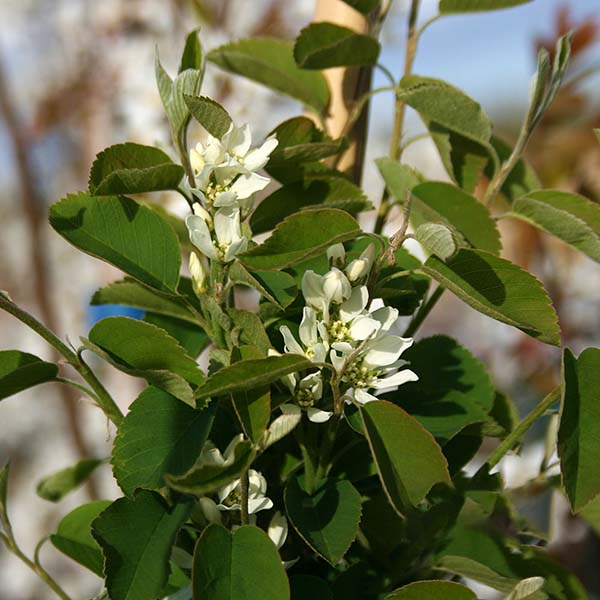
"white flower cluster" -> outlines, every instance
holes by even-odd
[[[205,143],[198,143],[195,149],[190,150],[190,161],[195,177],[195,184],[192,189],[193,194],[199,201],[194,204],[194,214],[187,217],[186,221],[191,241],[206,257],[223,262],[230,262],[240,253],[246,250],[248,242],[242,231],[241,224],[251,208],[251,199],[253,194],[265,188],[271,180],[255,172],[267,164],[270,155],[278,144],[276,137],[270,137],[259,147],[251,148],[251,132],[248,124],[238,128],[232,124],[220,140],[210,134]]]
[[[311,270],[306,271],[302,280],[302,290],[306,304],[299,330],[298,342],[287,326],[282,326],[280,330],[284,339],[286,352],[303,355],[316,363],[330,363],[342,384],[341,391],[347,403],[354,401],[363,404],[378,399],[368,390],[380,390],[395,387],[418,378],[411,370],[400,368],[408,364],[399,357],[414,341],[389,333],[398,318],[398,310],[385,306],[369,311],[370,300],[367,282],[374,260],[374,247],[370,244],[358,258],[347,264],[343,244],[336,244],[327,251],[332,268],[322,276]],[[322,370],[300,379],[295,373],[284,380],[295,401],[281,406],[283,413],[296,413],[304,409],[312,422],[325,422],[332,416],[332,412],[316,408],[323,395]]]

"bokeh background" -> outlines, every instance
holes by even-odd
[[[315,13],[313,0],[0,0],[0,288],[73,343],[111,309],[87,306],[93,291],[118,275],[111,268],[70,248],[46,223],[47,207],[67,193],[86,188],[88,169],[96,153],[111,144],[130,140],[169,148],[169,135],[154,80],[154,47],[158,44],[163,64],[173,70],[186,32],[201,26],[201,40],[208,49],[235,38],[258,34],[293,38]],[[552,47],[557,36],[569,29],[575,29],[574,58],[563,90],[531,142],[527,155],[546,186],[581,192],[596,201],[600,201],[600,148],[591,129],[600,126],[600,7],[597,0],[536,0],[522,7],[493,13],[448,17],[433,24],[423,36],[415,64],[416,73],[448,80],[481,102],[503,137],[513,141],[526,107],[529,84],[539,46]],[[30,555],[39,539],[54,529],[61,516],[88,498],[113,498],[119,495],[106,464],[90,483],[56,505],[36,497],[35,486],[43,476],[70,465],[83,456],[108,457],[113,434],[98,408],[49,384],[4,401],[0,407],[0,464],[11,458],[10,511],[16,535]],[[447,296],[436,308],[421,335],[442,331],[456,337],[491,367],[497,387],[513,397],[522,413],[555,385],[561,354],[503,325],[495,324]],[[562,321],[564,343],[577,351],[587,345],[600,345],[600,270],[588,259],[524,225],[505,225],[505,255],[539,275],[549,290]],[[530,449],[519,457],[511,455],[502,466],[517,502],[549,538],[552,554],[576,570],[594,597],[600,597],[600,544],[593,525],[569,516],[558,495],[535,493],[524,483],[537,475],[544,451],[543,426],[533,431]],[[225,105],[237,122],[250,122],[257,137],[263,136],[281,121],[302,111],[300,106],[248,81],[227,75],[209,64],[202,91]],[[392,98],[384,93],[373,98],[364,183],[367,195],[376,203],[383,187],[371,160],[386,153],[392,115]],[[0,600],[40,600],[53,597],[22,564],[0,547]],[[45,566],[74,598],[87,598],[100,592],[101,582],[45,544],[40,552]],[[407,0],[396,0],[383,33],[382,63],[398,76],[401,69]],[[5,314],[0,314],[0,349],[18,348],[50,359],[49,349],[32,333]],[[431,143],[425,139],[409,146],[404,158],[434,179],[446,178]],[[94,364],[124,409],[141,389],[139,382],[100,364]],[[181,201],[166,194],[155,199],[177,213],[186,210]],[[436,0],[423,0],[422,21],[436,13]],[[408,136],[423,131],[416,116],[408,118]],[[373,85],[387,85],[378,71]],[[494,598],[490,591],[481,589],[481,598]]]

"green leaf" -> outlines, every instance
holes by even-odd
[[[528,3],[533,0],[440,0],[439,5],[439,12],[442,14],[451,14],[469,12],[478,12],[489,11],[508,8]]]
[[[241,75],[298,100],[319,113],[325,113],[329,103],[329,90],[325,79],[322,74],[303,70],[296,66],[293,55],[293,45],[287,41],[271,38],[248,38],[236,42],[223,45],[209,52],[207,59],[227,71]]]
[[[307,493],[301,486],[297,478],[293,478],[287,484],[284,495],[286,512],[292,524],[298,533],[313,550],[334,566],[342,559],[357,535],[361,514],[361,501],[360,494],[349,481],[328,480],[312,494]]]
[[[121,498],[115,501],[95,519],[92,525],[92,533],[102,548],[105,559],[106,586],[111,600],[151,600],[160,594],[166,583],[170,572],[169,561],[172,546],[178,531],[187,518],[191,508],[191,504],[178,504],[170,509],[160,495],[153,492],[140,490],[133,499]]]
[[[399,98],[414,109],[428,122],[433,122],[476,142],[488,147],[492,129],[491,122],[479,104],[458,89],[441,80],[413,75],[402,77],[398,94]]]
[[[126,197],[95,197],[81,193],[68,196],[50,208],[50,225],[69,242],[84,252],[108,262],[145,284],[165,292],[177,292],[181,259],[177,239],[171,227],[153,211]]]
[[[446,460],[432,435],[412,417],[399,407],[383,400],[379,400],[360,407],[365,432],[383,487],[393,507],[400,514],[407,509],[423,500],[433,486],[438,483],[450,483]]]
[[[176,339],[192,358],[197,358],[201,353],[205,349],[210,345],[211,339],[202,328],[189,322],[172,317],[154,313],[146,312],[142,320],[164,330],[172,337]]]
[[[92,535],[92,522],[107,508],[111,505],[111,501],[102,500],[81,505],[62,518],[55,533],[50,536],[51,543],[60,551],[88,569],[100,577],[103,577],[103,565],[104,561],[101,548]]]
[[[55,379],[58,373],[58,368],[55,364],[44,361],[34,355],[16,350],[2,350],[0,353],[0,400],[41,383],[51,381]]]
[[[234,447],[232,464],[216,464],[212,462],[202,462],[202,455],[198,460],[187,472],[179,476],[166,475],[165,480],[170,487],[181,492],[200,496],[211,493],[239,478],[244,471],[250,466],[256,455],[251,443],[240,439]]]
[[[266,358],[240,361],[222,369],[207,379],[205,383],[196,390],[196,398],[200,400],[212,396],[216,397],[229,394],[261,387],[269,384],[288,374],[295,372],[313,368],[314,364],[303,356],[291,354],[286,354],[279,356],[271,356]]]
[[[132,404],[127,415],[119,427],[115,440],[112,458],[114,476],[124,493],[129,496],[138,488],[158,490],[165,485],[164,474],[180,475],[193,465],[207,438],[212,425],[216,405],[199,410],[191,408],[160,389],[149,387],[144,390]]]
[[[52,502],[57,502],[59,501],[86,481],[96,468],[105,461],[98,459],[82,459],[73,466],[63,469],[47,477],[40,481],[36,489],[38,496]]]
[[[409,584],[393,592],[385,597],[385,600],[430,600],[434,599],[453,600],[476,600],[476,594],[466,587],[458,583],[446,581],[433,580],[431,581],[420,581]]]
[[[509,596],[506,597],[506,600],[525,600],[529,599],[544,586],[544,579],[541,577],[530,577],[519,582],[512,591]]]
[[[425,249],[428,253],[433,254],[444,260],[451,257],[457,252],[458,248],[457,242],[451,230],[446,226],[442,224],[429,222],[418,226],[415,232],[415,238]]]
[[[258,359],[266,357],[272,346],[263,324],[258,315],[250,311],[233,308],[226,309],[228,315],[231,319],[233,324],[232,335],[232,341],[235,346],[242,347],[242,359],[249,358]],[[260,351],[255,355],[249,356],[245,356],[244,347],[253,347]]]
[[[184,100],[191,114],[204,128],[209,133],[215,137],[220,139],[228,130],[232,122],[232,120],[225,108],[215,101],[207,97],[188,96],[184,96]]]
[[[600,535],[600,495],[597,496],[591,501],[582,508],[579,514],[593,529],[595,531],[596,535]]]
[[[132,143],[125,143],[109,147],[97,155],[90,172],[89,185],[90,194],[97,196],[131,194],[168,190],[176,190],[184,175],[183,167],[174,163],[167,154],[158,148]]]
[[[380,50],[380,46],[376,39],[368,35],[360,34],[350,29],[328,22],[319,22],[310,24],[301,31],[294,45],[294,56],[297,66],[306,69],[324,69],[342,66],[364,66],[376,64]]]
[[[345,3],[351,6],[361,13],[366,15],[373,10],[379,5],[380,0],[344,0]]]
[[[278,189],[262,201],[251,216],[250,225],[254,234],[259,234],[274,228],[287,217],[307,207],[322,205],[343,210],[353,215],[366,210],[370,210],[374,207],[361,190],[351,182],[345,179],[337,177],[316,177],[312,179],[289,183]]]
[[[229,277],[234,284],[240,285],[252,288],[256,290],[268,300],[283,309],[290,305],[296,298],[298,291],[295,278],[283,271],[255,271],[251,273],[244,268],[238,261],[235,261],[229,269]]]
[[[178,70],[179,74],[187,69],[201,70],[203,65],[203,54],[198,35],[198,30],[195,29],[188,34],[182,54]]]
[[[387,157],[375,159],[378,169],[384,180],[386,186],[392,196],[401,204],[405,202],[407,194],[416,186],[423,182],[423,177],[415,170],[409,166]]]
[[[438,567],[439,569],[465,578],[472,579],[487,586],[505,593],[509,593],[519,581],[513,576],[501,575],[487,565],[470,558],[463,556],[446,555],[440,561]],[[536,600],[546,599],[548,597],[545,594],[536,596]]]
[[[116,304],[130,306],[154,313],[177,318],[194,324],[198,321],[193,314],[175,297],[165,297],[129,278],[122,279],[97,290],[90,301],[90,305]]]
[[[563,360],[563,393],[560,426],[558,434],[558,450],[560,459],[563,484],[573,512],[578,512],[600,494],[600,475],[597,470],[600,459],[600,402],[598,402],[598,392],[600,388],[600,348],[587,348],[577,359],[569,349],[565,349]]]
[[[461,249],[456,256],[444,263],[432,255],[423,266],[422,270],[475,309],[490,317],[518,328],[543,342],[554,345],[560,345],[560,331],[556,315],[546,291],[536,278],[513,263],[484,251],[469,249]]]
[[[496,254],[500,253],[501,247],[500,236],[495,222],[486,207],[475,198],[450,184],[441,182],[427,182],[412,188],[413,200],[413,209],[417,217],[415,221],[417,225],[425,221],[434,221],[439,220],[443,223],[449,225],[461,234],[471,246]]]
[[[585,254],[597,262],[600,262],[600,206],[580,195],[560,191],[545,190],[532,192],[515,200],[512,205],[510,211],[502,216],[518,218],[540,229],[557,237]]]
[[[217,525],[209,525],[198,540],[194,554],[193,573],[193,597],[204,600],[231,600],[235,599],[260,600],[289,600],[290,596],[288,580],[276,547],[262,530],[254,526],[242,526],[232,533]]]
[[[490,377],[484,365],[465,348],[449,337],[439,335],[418,341],[402,355],[409,363],[411,368],[419,377],[418,381],[405,383],[395,391],[385,396],[399,405],[421,423],[440,443],[444,444],[467,426],[485,421],[494,404],[495,391]]]
[[[89,342],[83,339],[84,345],[121,370],[134,376],[142,378],[189,404],[193,403],[191,389],[187,382],[197,386],[205,380],[203,373],[193,358],[187,354],[177,341],[163,330],[149,323],[125,317],[108,317],[98,322],[89,332]]]
[[[327,248],[335,243],[349,240],[358,236],[361,232],[358,224],[355,219],[343,211],[336,209],[314,209],[299,212],[292,215],[279,224],[268,239],[260,245],[243,254],[238,257],[243,264],[252,270],[279,270],[297,264],[324,253]]]

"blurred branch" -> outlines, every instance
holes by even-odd
[[[35,169],[31,161],[30,149],[32,144],[21,122],[8,86],[8,82],[4,71],[2,57],[0,57],[0,116],[5,123],[14,154],[15,164],[21,190],[22,207],[30,233],[30,253],[32,265],[32,275],[35,299],[44,321],[50,329],[56,331],[58,322],[57,315],[52,299],[48,264],[46,260],[46,249],[44,245],[44,224],[45,202],[35,182]],[[83,435],[79,418],[76,395],[69,387],[61,386],[59,390],[63,405],[70,435],[78,456],[84,458],[91,454]],[[94,478],[90,478],[86,484],[89,496],[93,499],[99,498]]]

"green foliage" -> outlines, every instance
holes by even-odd
[[[269,301],[283,309],[290,305],[296,297],[298,292],[295,278],[283,271],[276,272],[262,271],[254,271],[251,273],[247,270],[237,261],[232,266],[229,272],[230,278],[236,284],[252,288],[256,290]]]
[[[50,536],[51,543],[60,551],[85,567],[102,578],[104,561],[101,548],[92,535],[92,522],[106,509],[111,505],[111,501],[101,500],[79,506],[62,518],[55,533]]]
[[[461,249],[457,255],[444,263],[435,257],[431,256],[423,266],[423,271],[435,279],[472,307],[490,317],[518,328],[543,342],[554,345],[560,345],[560,332],[555,311],[546,292],[537,279],[516,265],[489,253],[472,249]]]
[[[308,72],[297,67],[294,60],[292,44],[286,41],[272,38],[250,38],[223,45],[210,51],[207,59],[225,70],[251,79],[300,101],[308,107],[313,109],[318,113],[324,113],[329,103],[329,91],[324,77],[319,73]]]
[[[372,65],[376,63],[380,50],[380,46],[376,39],[368,35],[359,34],[347,28],[328,22],[320,22],[310,24],[300,32],[294,47],[294,57],[298,66],[305,69],[324,69],[342,66]]]
[[[101,547],[105,558],[104,569],[107,589],[111,599],[117,600],[144,599],[150,600],[160,594],[167,581],[170,570],[169,558],[176,534],[190,512],[190,504],[178,504],[170,509],[161,496],[153,492],[142,490],[137,493],[133,499],[121,498],[115,501],[92,522],[92,534]]]
[[[138,488],[158,490],[165,485],[164,478],[166,474],[178,475],[186,471],[193,465],[205,442],[213,423],[214,407],[209,407],[199,410],[191,408],[162,390],[152,387],[147,387],[132,404],[126,417],[119,427],[115,440],[112,458],[114,476],[124,493],[129,496]]]
[[[184,100],[192,116],[213,136],[219,138],[224,135],[232,123],[232,119],[224,108],[218,103],[211,99],[206,97],[184,96]]]
[[[366,15],[379,6],[380,0],[344,0],[345,3],[351,6],[361,13]]]
[[[53,502],[58,502],[68,494],[86,481],[96,468],[104,462],[103,460],[90,458],[81,460],[73,466],[63,469],[47,477],[40,481],[36,489],[37,493],[40,497]]]
[[[361,501],[360,494],[349,481],[337,481],[329,479],[310,495],[297,478],[289,480],[285,490],[285,507],[292,524],[303,540],[318,554],[334,566],[342,559],[357,535],[361,514]]]
[[[142,193],[165,190],[176,190],[184,175],[184,170],[180,165],[174,164],[168,155],[157,148],[131,143],[126,143],[109,147],[97,155],[90,172],[89,183],[89,190],[91,195],[99,196]]]
[[[513,7],[531,2],[533,0],[439,0],[439,10],[441,14],[449,14],[469,12],[478,12],[489,11]]]
[[[423,177],[417,172],[409,166],[387,157],[377,158],[375,162],[384,180],[386,186],[390,193],[398,202],[403,203],[406,199],[407,194],[412,191],[412,189],[423,181]]]
[[[451,230],[445,225],[438,223],[425,223],[418,226],[415,232],[415,236],[417,240],[424,248],[428,252],[435,255],[444,260],[453,256],[457,251],[458,247],[457,242]]]
[[[233,598],[246,598],[250,600],[289,600],[290,594],[288,581],[276,548],[263,531],[255,526],[244,526],[231,533],[221,526],[211,524],[198,540],[194,554],[193,575],[193,587],[194,597],[209,600],[229,600]]]
[[[0,352],[0,400],[39,384],[54,380],[58,373],[58,367],[52,363],[46,362],[31,354],[15,350],[4,350]]]
[[[156,213],[128,198],[111,196],[107,197],[96,197],[81,193],[76,195],[69,195],[50,208],[50,224],[64,238],[82,251],[112,264],[137,280],[160,291],[173,293],[177,291],[181,261],[177,239],[171,227]]]
[[[386,600],[430,600],[434,598],[444,598],[444,600],[476,600],[476,595],[469,589],[458,583],[443,581],[418,581],[410,584],[401,588],[386,596]]]
[[[597,467],[600,456],[600,406],[598,402],[598,391],[600,384],[600,348],[587,348],[577,359],[569,349],[565,349],[563,360],[563,394],[560,427],[558,434],[558,450],[561,462],[563,484],[573,512],[578,512],[600,494],[600,478]]]
[[[423,499],[436,483],[450,483],[446,460],[434,439],[417,421],[402,409],[386,401],[369,402],[360,409],[366,436],[384,489],[394,508],[400,514]],[[419,453],[410,450],[419,447]]]

